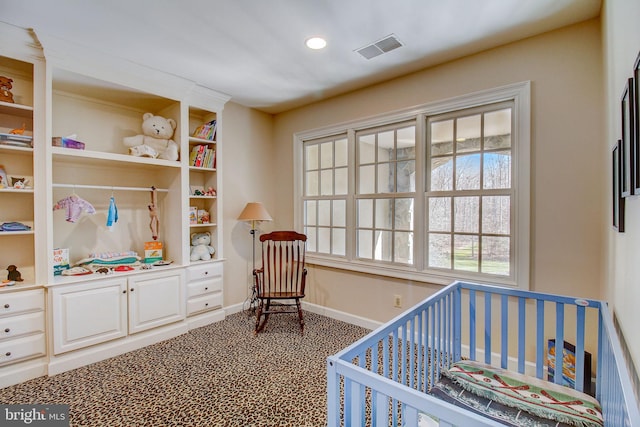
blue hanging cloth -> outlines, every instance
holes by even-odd
[[[113,226],[118,220],[118,212],[114,197],[112,196],[111,195],[110,202],[108,211],[108,215],[106,225],[110,231],[113,231]]]

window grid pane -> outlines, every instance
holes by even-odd
[[[304,142],[304,207],[303,224],[307,238],[307,251],[340,256],[346,256],[346,202],[345,197],[348,193],[348,141],[345,135],[338,137]]]
[[[414,264],[414,237],[412,232],[414,225],[416,159],[416,128],[414,124],[403,123],[385,126],[356,133],[357,182],[356,209],[356,235],[357,257],[366,260],[390,262],[405,264]]]
[[[513,276],[514,255],[512,245],[513,224],[512,181],[512,140],[511,105],[506,109],[503,103],[500,107],[490,106],[475,108],[472,114],[467,111],[452,112],[427,119],[428,147],[426,164],[430,169],[426,175],[427,200],[426,230],[427,244],[426,267],[431,268],[491,275]]]

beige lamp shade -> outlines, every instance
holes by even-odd
[[[268,212],[260,202],[248,202],[245,207],[239,216],[237,220],[246,221],[271,221],[272,218]]]

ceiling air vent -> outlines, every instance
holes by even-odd
[[[371,44],[365,46],[356,50],[356,52],[363,56],[363,57],[367,59],[371,59],[382,54],[403,46],[401,42],[397,38],[394,34],[392,34],[382,39]]]

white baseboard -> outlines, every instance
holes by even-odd
[[[209,324],[224,320],[225,316],[225,310],[221,309],[212,311],[206,312],[187,317],[186,321],[188,325],[188,330],[190,330],[209,325]]]
[[[303,301],[302,305],[304,310],[328,317],[348,323],[368,329],[372,330],[382,325],[382,322],[375,321],[370,319],[343,312]]]
[[[20,383],[42,376],[47,375],[47,363],[46,358],[41,358],[17,363],[11,365],[5,369],[0,371],[0,388],[3,388]]]

